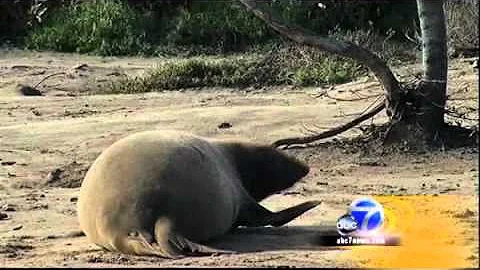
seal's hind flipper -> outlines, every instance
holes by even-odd
[[[156,243],[160,249],[162,253],[166,255],[171,258],[177,258],[183,256],[203,256],[215,254],[230,254],[235,253],[234,251],[224,250],[212,248],[207,246],[192,242],[186,238],[172,230],[171,221],[165,218],[160,218],[156,221],[154,230]]]
[[[138,255],[157,256],[172,259],[179,259],[188,256],[206,256],[214,254],[230,254],[235,253],[234,251],[222,250],[195,243],[187,239],[182,236],[171,233],[168,239],[157,239],[161,242],[153,241],[151,236],[145,233],[141,233],[134,237],[129,236],[127,242],[127,251]]]
[[[269,225],[277,227],[285,224],[289,222],[297,217],[301,215],[305,212],[315,207],[321,203],[321,201],[309,201],[283,210],[278,212],[272,212],[264,207],[257,203],[252,203],[242,209],[241,213],[238,219],[234,226],[245,226],[250,227],[265,226]]]
[[[170,246],[186,255],[195,256],[202,256],[216,254],[233,254],[237,252],[231,251],[227,250],[217,249],[196,243],[193,242],[180,235],[171,235],[168,240]]]
[[[160,243],[155,242],[150,234],[146,233],[139,233],[136,235],[127,237],[124,245],[119,249],[124,252],[137,255],[144,256],[155,256],[172,259],[178,259],[186,256],[175,249],[170,247],[168,244]]]
[[[278,212],[273,213],[273,215],[269,224],[276,227],[281,226],[287,223],[306,212],[307,211],[315,207],[321,203],[321,201],[309,201],[283,210]]]

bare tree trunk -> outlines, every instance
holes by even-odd
[[[401,111],[392,120],[392,124],[386,138],[386,143],[395,142],[400,140],[407,141],[412,146],[419,148],[438,143],[443,144],[443,134],[445,125],[444,116],[446,101],[446,94],[447,74],[448,66],[446,34],[446,25],[442,0],[417,0],[417,7],[421,30],[422,40],[423,77],[415,89],[409,89],[405,96],[404,103],[399,107]]]
[[[419,123],[425,130],[429,136],[435,137],[444,124],[444,109],[446,102],[446,92],[448,64],[446,34],[446,30],[445,15],[442,0],[417,0],[418,13],[423,41],[422,43],[423,47],[423,64],[424,72],[423,79],[418,88],[419,94],[424,97],[420,108]]]

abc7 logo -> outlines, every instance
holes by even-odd
[[[347,214],[340,217],[337,221],[337,230],[340,235],[344,236],[349,235],[356,231],[358,228],[358,224],[354,218],[349,214]]]
[[[349,213],[339,218],[337,222],[337,231],[342,235],[349,235],[354,233],[363,234],[368,234],[373,232],[378,229],[383,225],[384,219],[384,214],[383,207],[379,203],[374,200],[370,198],[362,198],[356,200],[350,205],[349,209]]]

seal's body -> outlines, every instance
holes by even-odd
[[[317,205],[320,202],[308,202],[289,208],[278,213],[273,213],[256,203],[275,192],[289,187],[308,173],[308,167],[270,147],[242,143],[208,139],[177,131],[148,131],[131,135],[116,142],[106,149],[94,162],[87,173],[81,187],[78,205],[80,226],[90,241],[109,250],[140,255],[154,255],[173,258],[191,253],[208,254],[227,251],[217,250],[200,244],[221,235],[238,226],[263,226],[268,225],[279,226],[284,224]]]

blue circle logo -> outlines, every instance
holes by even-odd
[[[349,213],[354,219],[358,223],[358,227],[356,232],[362,234],[370,234],[375,231],[379,229],[383,225],[384,219],[384,211],[382,205],[373,199],[374,198],[364,197],[353,201],[349,208]]]

